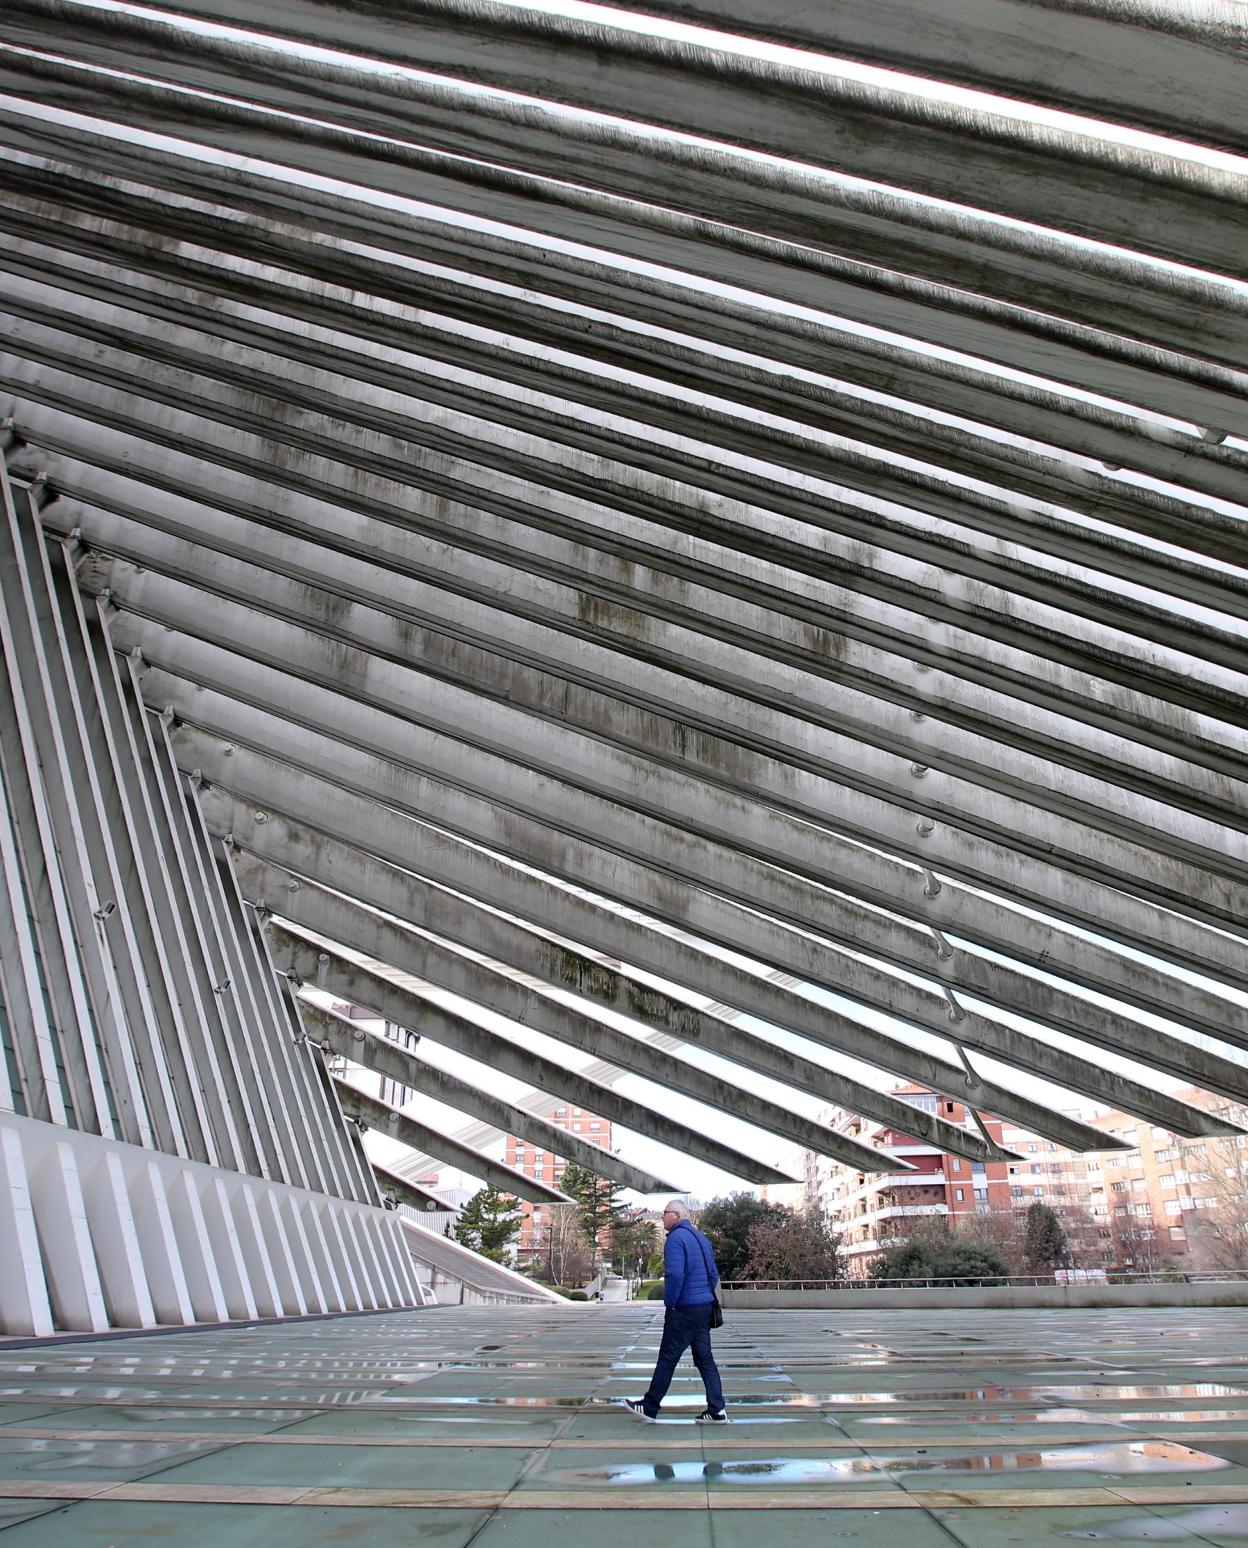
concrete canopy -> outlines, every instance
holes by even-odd
[[[1223,1100],[1248,1098],[1248,735],[1244,203],[1244,51],[1222,11],[1191,8],[1173,25],[1108,4],[1056,10],[1035,0],[964,0],[939,19],[910,0],[790,7],[781,26],[754,0],[638,2],[666,31],[477,0],[415,0],[359,12],[311,0],[195,0],[134,14],[69,0],[13,0],[0,35],[0,214],[7,479],[56,553],[101,654],[125,662],[212,842],[260,919],[287,994],[316,985],[536,1085],[753,1183],[786,1177],[784,1168],[488,1030],[493,1014],[777,1137],[869,1170],[899,1164],[818,1124],[780,1089],[866,1115],[978,1162],[998,1154],[982,1134],[911,1109],[880,1087],[908,1078],[1079,1151],[1107,1146],[1070,1108],[1094,1100],[1187,1136],[1234,1126],[1169,1094],[1180,1080]],[[542,1119],[299,1001],[310,1037],[494,1127],[551,1138]],[[465,1145],[342,1088],[343,1111],[432,1155],[470,1161]],[[606,1157],[611,1176],[645,1192],[657,1175]],[[471,1015],[420,998],[413,978],[458,994]]]

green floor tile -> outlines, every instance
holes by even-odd
[[[417,1442],[401,1447],[284,1445],[279,1443],[252,1446],[244,1442],[212,1455],[170,1468],[161,1475],[161,1483],[254,1486],[356,1487],[393,1489],[506,1490],[515,1484],[530,1455],[525,1449],[480,1449],[448,1447],[423,1447]]]
[[[488,1517],[480,1511],[418,1510],[177,1504],[86,1501],[10,1528],[4,1535],[5,1548],[135,1548],[148,1544],[168,1544],[172,1548],[332,1548],[350,1544],[378,1548],[466,1548]]]
[[[780,1512],[718,1511],[713,1518],[714,1548],[762,1548],[770,1542],[788,1548],[836,1548],[843,1543],[853,1544],[855,1548],[959,1548],[957,1540],[922,1510],[848,1509],[829,1511],[799,1509]]]
[[[647,1548],[724,1548],[718,1520],[713,1527],[706,1512],[647,1510],[613,1511],[608,1504],[590,1514],[583,1511],[511,1510],[497,1513],[473,1542],[472,1548],[586,1548],[594,1541]],[[763,1548],[758,1537],[752,1538],[752,1548]]]
[[[1159,1544],[1173,1544],[1177,1548],[1203,1548],[1209,1540],[1190,1530],[1182,1521],[1170,1521],[1161,1515],[1139,1507],[1086,1507],[1071,1509],[1044,1506],[1019,1509],[934,1509],[931,1514],[963,1548],[1075,1548],[1082,1542],[1104,1543],[1122,1548],[1152,1548]]]
[[[208,1461],[204,1454],[218,1450],[220,1442],[184,1442],[21,1439],[0,1433],[0,1478],[78,1483],[119,1482],[138,1480],[191,1457]]]

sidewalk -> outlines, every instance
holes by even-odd
[[[1236,1309],[1026,1313],[736,1312],[716,1338],[734,1425],[707,1431],[691,1422],[703,1399],[693,1368],[683,1366],[661,1423],[643,1427],[615,1404],[643,1390],[657,1344],[661,1307],[450,1309],[0,1349],[0,1548],[122,1548],[155,1540],[182,1548],[308,1548],[335,1543],[473,1548],[548,1548],[630,1540],[655,1548],[827,1547],[830,1537],[913,1548],[1021,1548],[1093,1538],[1121,1543],[1248,1544],[1248,1313]]]

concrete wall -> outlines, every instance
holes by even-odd
[[[1119,1307],[1136,1306],[1248,1306],[1248,1282],[1217,1281],[1204,1283],[1099,1284],[908,1289],[821,1290],[726,1290],[720,1295],[724,1309],[828,1309],[851,1310],[867,1308],[925,1309],[992,1308],[1002,1309]]]

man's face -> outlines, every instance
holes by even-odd
[[[663,1212],[663,1225],[666,1232],[670,1232],[681,1217],[677,1212],[669,1208]]]

